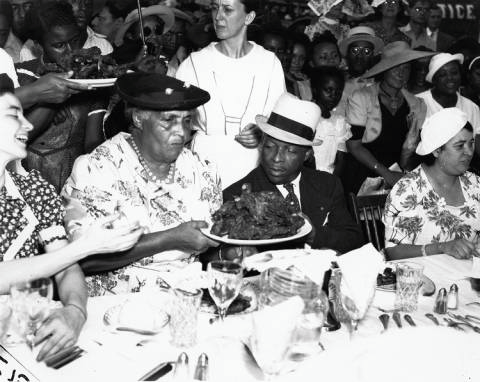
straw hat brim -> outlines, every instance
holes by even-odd
[[[269,135],[277,139],[282,141],[299,145],[304,146],[314,146],[313,141],[310,141],[292,133],[285,131],[267,123],[268,117],[261,115],[257,115],[255,119],[257,124],[264,133]]]
[[[375,65],[365,73],[361,78],[369,78],[377,75],[397,66],[408,62],[427,57],[430,57],[438,53],[435,52],[426,52],[410,50],[405,52],[400,52],[391,56],[387,58],[381,59],[381,61]]]
[[[339,49],[342,56],[345,57],[347,54],[348,46],[354,42],[363,41],[371,42],[374,46],[374,56],[380,53],[384,46],[383,40],[378,37],[366,34],[356,34],[346,38],[339,43]]]
[[[161,18],[165,24],[164,26],[163,35],[167,32],[172,29],[175,23],[175,16],[173,11],[168,7],[160,5],[156,5],[146,8],[142,9],[142,14],[143,18],[150,16],[155,15]],[[138,13],[137,17],[130,21],[123,24],[117,31],[115,38],[115,45],[119,46],[123,44],[124,35],[130,27],[133,24],[139,20]]]

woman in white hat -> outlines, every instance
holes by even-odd
[[[422,164],[404,177],[395,185],[388,196],[384,211],[385,235],[387,254],[390,259],[397,259],[445,253],[461,260],[478,255],[475,247],[480,229],[480,178],[467,170],[473,155],[474,147],[473,129],[465,113],[457,108],[445,108],[427,119],[421,131],[421,140],[415,152],[422,157]]]
[[[429,56],[434,53],[427,52],[413,51],[405,41],[397,41],[385,46],[381,61],[364,74],[365,78],[376,77],[376,84],[355,91],[347,101],[346,118],[351,127],[352,137],[347,142],[347,148],[349,152],[342,177],[345,191],[357,193],[365,179],[369,177],[383,177],[387,186],[393,186],[403,174],[399,171],[391,171],[390,167],[396,163],[404,169],[409,169],[413,166],[409,163],[418,140],[418,130],[425,118],[426,108],[422,100],[405,90],[410,74],[410,62],[416,59]]]
[[[426,77],[427,81],[432,83],[432,88],[422,93],[418,94],[425,102],[427,106],[427,118],[444,108],[457,107],[466,113],[469,121],[474,129],[475,134],[479,134],[480,124],[480,109],[475,103],[464,97],[459,92],[461,81],[461,65],[464,60],[463,54],[459,54],[439,53],[432,58],[429,65],[429,71]]]
[[[195,127],[197,131],[193,139],[191,149],[202,157],[217,165],[222,181],[222,186],[226,187],[240,179],[256,167],[259,159],[259,138],[258,129],[255,124],[255,116],[259,114],[264,115],[270,114],[276,101],[285,90],[285,81],[282,66],[276,55],[253,42],[247,40],[247,29],[255,18],[259,0],[213,0],[212,5],[212,16],[214,28],[219,42],[214,42],[198,52],[192,53],[179,67],[176,76],[187,83],[191,83],[209,92],[211,100],[197,109],[198,115]]]

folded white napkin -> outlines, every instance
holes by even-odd
[[[298,321],[304,308],[304,302],[300,297],[296,296],[288,299],[274,306],[267,306],[260,310],[252,314],[252,335],[250,345],[253,354],[259,365],[264,369],[272,369],[282,366],[277,364],[282,361],[289,347]]]
[[[341,289],[343,294],[347,295],[354,301],[356,306],[360,312],[366,312],[372,296],[372,290],[374,291],[376,284],[377,275],[382,272],[385,267],[383,255],[375,249],[373,245],[369,243],[358,249],[349,252],[336,258],[336,260],[342,273]]]
[[[331,250],[301,249],[270,251],[257,254],[244,259],[244,266],[248,269],[255,269],[261,272],[271,268],[279,268],[284,270],[293,266],[299,271],[309,278],[314,282],[319,285],[323,284],[324,273],[331,267],[331,262],[336,260],[336,255],[335,251]]]
[[[472,267],[466,276],[474,278],[480,278],[480,258],[476,257],[473,257],[472,260]]]

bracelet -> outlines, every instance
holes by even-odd
[[[82,308],[76,304],[72,303],[69,303],[65,305],[65,308],[69,306],[71,306],[75,308],[79,311],[80,311],[86,322],[87,318],[87,312]]]
[[[428,256],[426,250],[426,245],[427,244],[421,246],[421,253],[423,257],[424,257]]]

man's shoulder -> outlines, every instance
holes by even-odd
[[[335,175],[331,174],[327,172],[309,168],[305,167],[302,171],[302,178],[305,182],[307,184],[311,187],[315,188],[317,190],[324,190],[336,187],[340,182],[339,178]]]
[[[248,174],[244,177],[236,182],[232,184],[223,191],[224,196],[224,200],[231,200],[236,195],[241,195],[242,186],[247,183],[251,185],[253,192],[267,191],[261,186],[270,181],[264,175],[259,165],[258,167],[254,169]]]

